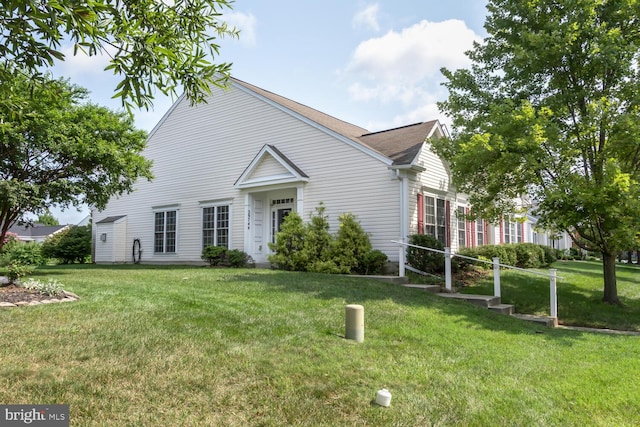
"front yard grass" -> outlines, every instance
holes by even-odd
[[[434,425],[461,426],[507,425],[512,426],[634,426],[640,424],[640,366],[638,337],[605,335],[545,328],[418,290],[361,278],[252,269],[236,270],[184,267],[117,266],[64,266],[39,269],[36,277],[56,279],[82,298],[77,302],[0,310],[0,403],[70,404],[71,426],[145,426],[150,425],[199,426],[367,425],[422,426]],[[345,304],[363,304],[365,311],[365,341],[359,344],[343,338]],[[389,409],[372,404],[376,391],[385,386],[393,395]]]
[[[640,266],[621,264],[616,265],[618,294],[623,307],[602,303],[603,287],[602,263],[598,261],[558,261],[551,266],[557,269],[557,275],[562,277],[557,280],[558,317],[560,324],[636,331],[640,331]],[[517,313],[548,315],[550,306],[549,279],[545,277],[514,270],[501,269],[501,295],[503,303],[515,304]],[[493,295],[493,272],[473,285],[460,290],[465,293]],[[548,269],[539,271],[548,273]]]

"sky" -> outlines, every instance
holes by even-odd
[[[220,55],[215,61],[232,63],[232,73],[234,77],[372,131],[376,131],[436,119],[448,125],[449,120],[439,112],[436,103],[447,98],[440,69],[444,67],[452,70],[469,67],[470,63],[464,52],[470,49],[474,41],[481,41],[486,34],[483,26],[486,15],[486,0],[383,0],[376,1],[314,0],[236,0],[232,10],[223,10],[223,20],[240,30],[240,38],[219,39]],[[51,70],[55,77],[64,77],[89,90],[91,102],[117,110],[121,108],[120,100],[111,99],[119,79],[103,68],[108,64],[105,57],[74,56],[69,45],[65,61],[58,64]],[[135,111],[136,127],[151,131],[175,100],[158,93],[152,111]],[[56,209],[51,211],[62,224],[78,222],[88,214],[88,209],[71,208],[64,211]]]

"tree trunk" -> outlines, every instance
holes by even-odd
[[[603,302],[611,304],[622,305],[617,294],[616,271],[616,254],[602,253],[603,264],[604,286]]]

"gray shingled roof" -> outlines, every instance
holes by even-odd
[[[427,137],[438,122],[436,120],[373,133],[365,129],[334,117],[297,102],[232,77],[232,81],[284,107],[313,121],[326,128],[382,154],[392,160],[394,165],[403,165],[410,164],[415,158]]]
[[[120,219],[125,217],[127,215],[121,215],[117,216],[110,216],[103,219],[97,222],[96,223],[96,224],[100,224],[111,223],[115,222]]]
[[[363,135],[358,139],[363,143],[376,150],[393,160],[394,165],[400,165],[411,164],[419,152],[428,135],[429,135],[438,122],[434,120],[428,122],[418,123],[397,128]]]
[[[15,224],[10,227],[8,231],[16,234],[21,237],[25,238],[29,238],[46,237],[64,228],[68,227],[68,225],[47,226],[37,223],[32,225],[21,225]]]

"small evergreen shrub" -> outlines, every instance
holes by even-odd
[[[433,274],[444,272],[444,254],[439,252],[435,252],[415,247],[409,246],[407,252],[407,263],[414,268],[424,272]],[[444,246],[439,240],[432,236],[424,234],[415,234],[410,236],[409,241],[410,244],[423,247],[436,249],[442,251],[444,250]]]
[[[246,267],[249,262],[250,258],[248,254],[240,250],[236,249],[226,251],[226,256],[227,262],[230,267],[239,268]]]
[[[227,248],[222,246],[209,245],[204,248],[201,255],[201,259],[208,262],[212,266],[218,266],[222,264],[225,260],[227,252]]]
[[[378,275],[383,273],[385,265],[388,259],[386,254],[379,250],[370,250],[365,256],[362,263],[363,274],[370,275]]]
[[[278,269],[293,271],[305,271],[308,263],[308,251],[304,251],[305,247],[304,245],[306,234],[306,229],[300,216],[297,212],[290,212],[283,221],[280,231],[277,233],[275,243],[269,243],[269,247],[274,253],[267,258]]]
[[[339,228],[335,239],[333,259],[340,269],[345,272],[354,272],[363,274],[365,269],[364,264],[366,254],[371,251],[371,244],[368,236],[352,213],[344,213],[339,216]]]
[[[531,243],[519,243],[514,245],[517,261],[515,266],[522,268],[540,268],[544,263],[544,252],[539,245]]]

